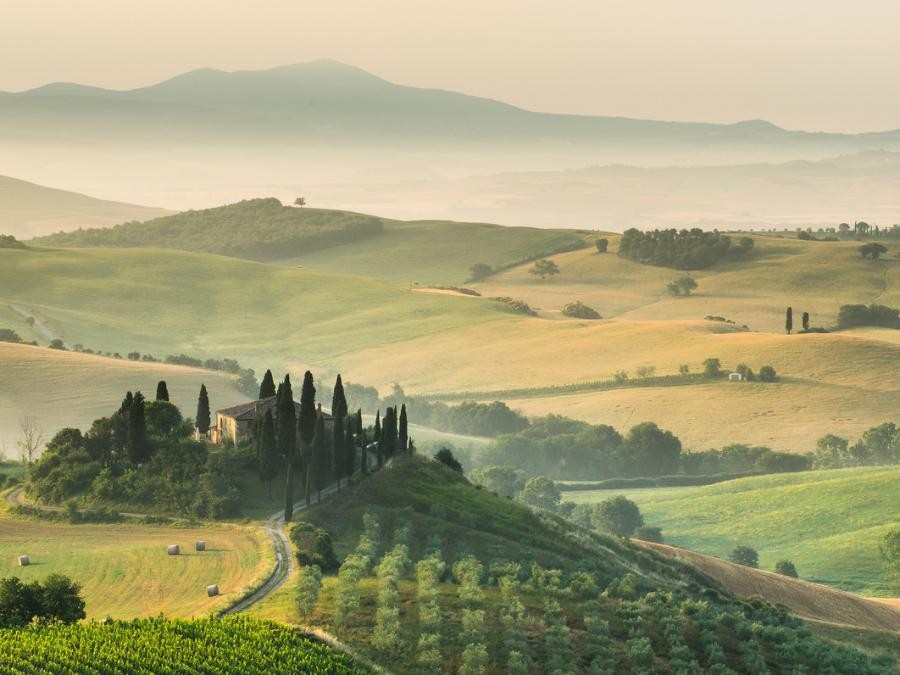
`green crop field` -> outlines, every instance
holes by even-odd
[[[748,545],[759,551],[760,568],[772,570],[777,560],[788,559],[794,562],[801,577],[865,595],[888,596],[897,593],[884,574],[879,560],[878,542],[887,532],[900,526],[900,467],[832,470],[754,477],[699,487],[577,492],[564,493],[564,499],[578,503],[596,502],[616,494],[623,494],[638,504],[648,524],[661,527],[667,543],[724,558],[736,545]]]
[[[180,527],[118,524],[100,525],[73,525],[19,518],[2,513],[0,517],[0,577],[17,576],[26,581],[41,580],[54,573],[67,575],[82,586],[88,618],[126,618],[158,616],[187,617],[203,616],[227,606],[239,598],[268,574],[274,564],[269,543],[259,531],[236,526]],[[207,597],[206,586],[218,583],[221,593],[218,597]],[[182,555],[168,556],[166,546],[179,543]],[[207,550],[201,553],[193,551],[195,540],[207,541]],[[19,555],[29,555],[32,563],[20,568],[17,563]]]
[[[0,657],[4,669],[16,672],[97,672],[138,673],[171,672],[263,673],[360,673],[368,671],[355,665],[352,659],[287,627],[271,622],[238,617],[228,617],[221,619],[176,620],[148,619],[140,621],[41,626],[18,629],[0,629]]]

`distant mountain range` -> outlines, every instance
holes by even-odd
[[[157,141],[277,142],[300,141],[326,144],[363,141],[401,143],[577,144],[631,146],[646,152],[660,146],[768,147],[826,154],[876,149],[900,149],[900,131],[847,134],[789,131],[759,119],[732,124],[688,123],[532,112],[497,101],[448,91],[401,86],[354,67],[327,60],[254,71],[225,72],[211,69],[195,70],[151,86],[125,91],[116,91],[68,83],[57,83],[18,93],[0,93],[0,139],[24,141]]]
[[[0,234],[10,234],[20,239],[26,239],[63,230],[67,231],[79,228],[103,227],[134,220],[142,221],[170,214],[170,210],[99,199],[82,194],[46,187],[7,176],[0,176]]]

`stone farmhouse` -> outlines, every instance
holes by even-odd
[[[237,445],[241,443],[253,440],[258,421],[268,410],[272,412],[273,417],[277,416],[276,396],[241,404],[228,408],[216,411],[214,425],[210,428],[209,437],[211,442],[218,444],[229,441]],[[331,432],[334,422],[334,417],[327,413],[323,413],[326,428]],[[299,419],[300,403],[294,400],[295,414]]]

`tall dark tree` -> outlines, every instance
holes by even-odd
[[[272,497],[272,482],[280,470],[280,457],[276,435],[275,422],[270,408],[261,419],[257,435],[257,449],[258,473],[260,480],[268,484],[269,499]]]
[[[119,414],[126,415],[130,408],[133,402],[134,398],[132,392],[128,391],[123,399],[119,410]]]
[[[802,315],[802,327],[804,331],[809,331],[809,325],[810,317],[808,312],[804,311]]]
[[[312,457],[312,444],[315,437],[318,414],[315,401],[316,390],[313,377],[310,371],[306,371],[302,387],[300,404],[299,425],[299,433],[302,444],[306,475],[305,485],[308,487],[305,496],[306,504],[310,505],[310,494],[308,488],[311,483],[310,471],[310,464]]]
[[[135,394],[128,412],[128,419],[126,448],[129,459],[133,464],[142,464],[150,459],[151,449],[147,435],[144,398],[139,390]]]
[[[373,432],[373,441],[376,445],[376,463],[378,468],[382,468],[384,461],[384,457],[383,446],[381,441],[382,433],[382,427],[380,417],[380,410],[377,412]]]
[[[388,407],[386,410],[381,431],[381,441],[380,445],[383,446],[382,453],[385,459],[389,459],[395,455],[397,449],[398,437],[397,407]]]
[[[264,399],[269,398],[277,394],[276,388],[271,370],[267,369],[260,386],[258,399]]]
[[[330,464],[332,474],[337,484],[338,493],[341,487],[341,480],[345,472],[346,465],[345,460],[345,426],[342,418],[335,417],[333,421],[331,452],[331,460]]]
[[[167,389],[167,384],[165,380],[160,380],[157,385],[155,400],[158,401],[170,401],[169,393]]]
[[[209,398],[205,384],[201,384],[198,400],[197,410],[195,423],[198,430],[201,435],[206,435],[209,431],[211,423]]]
[[[359,433],[358,437],[360,448],[360,470],[363,475],[368,475],[368,441],[367,441],[365,429],[361,430]]]
[[[364,429],[361,408],[356,412],[356,425],[355,434],[358,435],[362,433]]]
[[[347,417],[344,435],[344,444],[342,456],[342,475],[346,476],[349,484],[355,469],[356,453],[356,439],[354,438],[356,425],[356,416],[352,415]]]
[[[327,476],[329,465],[329,451],[324,422],[324,416],[319,410],[317,414],[314,435],[312,440],[310,457],[307,463],[307,481],[306,485],[307,505],[310,500],[309,496],[314,488],[317,493],[317,501],[321,501],[321,492]]]
[[[791,334],[793,329],[793,316],[792,307],[787,307],[786,311],[785,320],[785,329],[787,334]]]
[[[332,402],[331,413],[334,417],[342,420],[348,413],[348,406],[340,374],[338,374],[336,380],[333,393]]]
[[[284,460],[286,469],[284,518],[286,522],[290,522],[293,514],[293,497],[294,477],[297,461],[297,424],[291,383],[289,373],[281,384],[280,383],[276,392],[276,413],[275,424],[278,449]]]
[[[408,420],[406,407],[405,403],[401,405],[398,426],[398,434],[399,452],[402,454],[406,454],[408,447],[409,440],[408,431]]]

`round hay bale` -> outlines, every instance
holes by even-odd
[[[175,544],[171,545],[167,545],[167,551],[168,555],[179,555],[180,553],[180,549],[179,545]]]
[[[207,586],[207,593],[209,597],[213,597],[219,595],[219,588],[217,584],[214,584]]]
[[[19,566],[23,566],[22,567],[30,565],[30,557],[27,555],[21,555],[18,559]]]
[[[202,540],[197,540],[195,544],[195,547],[196,551],[201,552],[206,550],[206,542]]]

